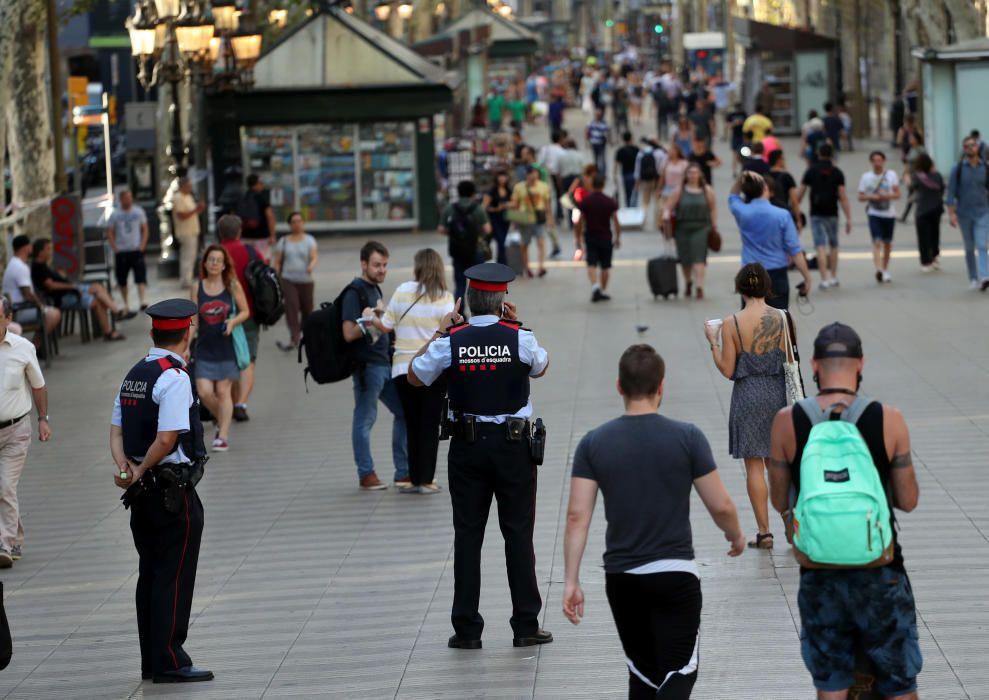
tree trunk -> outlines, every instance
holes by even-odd
[[[944,0],[944,6],[950,17],[958,41],[985,36],[985,22],[974,2],[970,0]]]
[[[17,224],[17,231],[29,232],[33,235],[46,234],[51,230],[50,211],[45,201],[54,195],[54,143],[49,116],[50,112],[49,93],[46,87],[46,7],[43,0],[4,0],[9,7],[9,24],[17,39],[11,47],[12,56],[10,71],[6,73],[9,83],[9,98],[6,102],[8,146],[13,187],[13,201],[20,206],[38,203]]]
[[[12,58],[11,48],[14,41],[14,33],[10,23],[10,7],[8,3],[0,2],[0,105],[7,104],[10,85],[9,81],[10,65]],[[4,175],[6,162],[6,111],[0,107],[0,177],[3,181],[0,185],[0,219],[3,219],[6,205],[6,179]],[[3,258],[6,250],[6,238],[8,226],[0,224],[0,245],[4,245],[0,252],[0,258]]]

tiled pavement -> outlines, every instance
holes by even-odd
[[[49,375],[54,441],[33,446],[19,490],[27,533],[25,557],[2,576],[15,647],[12,665],[0,674],[0,693],[10,698],[474,698],[623,698],[627,679],[602,585],[603,511],[597,513],[583,567],[588,613],[580,627],[570,627],[560,612],[563,573],[562,540],[570,457],[582,433],[621,410],[613,388],[617,356],[632,341],[652,342],[668,360],[668,393],[662,412],[697,423],[710,438],[727,484],[751,529],[742,465],[727,456],[727,407],[731,388],[710,363],[701,324],[737,306],[729,288],[739,246],[723,214],[726,250],[711,261],[707,300],[654,302],[646,292],[643,264],[655,246],[651,234],[629,233],[616,269],[612,303],[591,306],[580,267],[562,262],[543,280],[516,284],[511,295],[552,356],[549,374],[534,384],[534,401],[550,428],[547,462],[540,472],[535,542],[537,570],[545,601],[545,626],[556,634],[556,643],[537,649],[513,649],[507,620],[510,611],[500,538],[494,518],[485,550],[482,609],[488,623],[482,652],[448,651],[452,536],[449,497],[418,498],[358,491],[349,443],[351,397],[348,385],[303,388],[300,365],[274,348],[283,328],[263,334],[259,378],[249,424],[234,426],[231,452],[213,457],[200,491],[208,513],[188,649],[196,661],[215,670],[215,682],[178,688],[141,683],[133,603],[137,559],[108,459],[107,428],[113,395],[124,370],[144,351],[145,322],[128,322],[129,342],[110,346],[66,343]],[[838,291],[814,294],[812,313],[797,316],[804,355],[817,328],[839,318],[862,333],[867,356],[864,391],[900,406],[912,430],[921,494],[919,509],[901,519],[905,556],[918,601],[920,638],[926,664],[920,680],[923,697],[942,700],[989,698],[989,606],[985,581],[989,573],[989,479],[986,455],[989,451],[989,298],[965,291],[956,233],[945,226],[945,271],[921,276],[911,255],[912,227],[900,226],[898,237],[906,257],[895,260],[893,284],[879,287],[871,279],[865,228],[859,216]],[[729,561],[726,544],[695,499],[693,525],[705,597],[698,698],[797,699],[813,694],[799,655],[795,567],[786,552],[751,552]],[[322,240],[318,298],[333,297],[357,265],[354,239]],[[393,257],[385,293],[410,275],[411,254],[422,245],[443,246],[438,236],[385,236]],[[380,473],[390,477],[388,422],[384,410],[373,437]],[[437,478],[446,484],[445,463]]]

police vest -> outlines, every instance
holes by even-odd
[[[188,372],[182,364],[169,355],[153,361],[141,360],[132,368],[123,381],[120,391],[120,404],[124,451],[128,457],[134,458],[146,455],[156,438],[158,430],[159,406],[152,398],[154,385],[165,371]],[[193,402],[189,409],[189,431],[179,434],[178,443],[186,457],[193,461],[200,459],[206,455],[202,424],[199,417],[199,397],[192,383]]]
[[[449,334],[452,357],[450,368],[446,371],[451,409],[464,414],[492,416],[514,414],[527,404],[530,390],[529,374],[531,366],[521,361],[519,354],[519,334],[520,324],[503,320],[487,326],[458,325],[450,329]]]

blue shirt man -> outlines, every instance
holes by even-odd
[[[964,158],[952,168],[947,183],[948,187],[946,203],[951,227],[961,227],[964,243],[966,264],[971,289],[989,290],[989,213],[989,166],[981,159],[979,140],[970,136],[963,142]],[[978,264],[976,264],[976,250],[978,254]]]
[[[777,308],[786,309],[789,305],[789,283],[787,273],[790,262],[793,262],[804,278],[802,295],[810,292],[811,279],[792,217],[788,211],[773,206],[769,200],[770,191],[761,175],[744,170],[733,187],[729,196],[729,207],[738,224],[742,241],[741,264],[760,263],[768,271],[773,282],[773,296],[766,302]]]

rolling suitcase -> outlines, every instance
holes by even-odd
[[[647,264],[647,276],[650,288],[655,299],[661,296],[668,299],[670,295],[676,297],[678,293],[678,286],[677,259],[673,242],[663,238],[663,249],[658,257],[650,259]]]
[[[522,260],[522,238],[520,233],[516,231],[511,231],[506,235],[505,244],[506,262],[516,275],[520,275],[524,272]]]
[[[618,221],[623,230],[628,229],[643,229],[645,222],[645,210],[640,207],[623,207],[618,210],[617,215]]]

